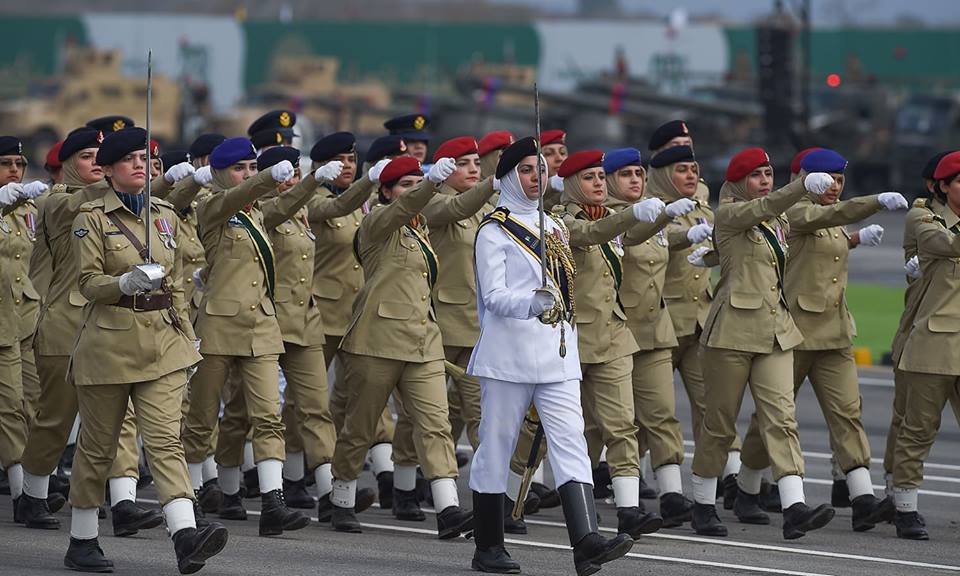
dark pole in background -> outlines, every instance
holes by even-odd
[[[809,134],[811,77],[812,50],[811,45],[811,0],[801,0],[800,14],[801,18],[801,56],[802,60],[801,67],[801,129],[805,138]]]

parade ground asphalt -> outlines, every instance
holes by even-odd
[[[738,523],[731,511],[719,511],[731,534],[726,538],[698,537],[688,525],[646,536],[636,543],[628,557],[606,565],[601,573],[612,576],[708,574],[712,576],[740,574],[779,574],[801,576],[894,576],[960,573],[960,428],[948,407],[939,436],[927,462],[919,503],[932,539],[923,543],[897,539],[893,525],[883,524],[866,533],[852,533],[850,508],[840,509],[830,525],[799,540],[783,541],[780,515],[773,514],[770,526],[750,526]],[[308,528],[269,539],[257,536],[258,500],[245,500],[251,518],[244,522],[225,522],[231,536],[223,553],[210,561],[200,574],[230,576],[356,575],[361,576],[469,574],[473,543],[463,538],[450,541],[437,541],[433,514],[422,523],[397,522],[389,512],[374,508],[359,515],[363,534],[340,534],[314,521]],[[61,562],[68,543],[69,507],[57,514],[64,526],[58,531],[29,530],[13,523],[8,505],[0,519],[0,575],[42,576],[67,573]],[[527,517],[529,535],[508,537],[507,546],[527,575],[574,575],[572,557],[559,507]],[[115,573],[132,575],[177,574],[172,544],[161,527],[130,538],[113,538],[109,519],[101,522],[101,546],[116,565]],[[798,418],[806,465],[805,484],[808,504],[829,502],[831,479],[827,430],[810,386],[805,385],[798,399]],[[878,494],[882,493],[883,478],[881,462],[893,395],[892,373],[884,369],[865,369],[860,372],[865,424],[875,459],[870,471]],[[684,486],[690,496],[689,471],[693,448],[688,403],[681,384],[677,384],[678,411],[687,441]],[[609,503],[597,501],[602,531],[612,533],[616,525],[615,508]],[[461,502],[471,505],[468,466],[459,479]],[[738,427],[744,433],[753,404],[747,397]],[[157,506],[155,490],[151,487],[140,492],[144,505]],[[364,473],[361,483],[374,486],[370,473]],[[657,501],[644,501],[649,509],[656,509]]]

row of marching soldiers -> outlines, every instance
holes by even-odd
[[[2,138],[2,288],[4,361],[0,458],[8,476],[17,521],[31,528],[58,529],[55,513],[69,495],[73,512],[66,566],[82,570],[111,569],[96,538],[105,485],[116,536],[167,524],[182,573],[194,571],[226,545],[226,528],[204,516],[245,521],[244,497],[261,497],[260,535],[307,527],[306,506],[339,531],[360,532],[357,514],[377,502],[403,520],[424,521],[421,500],[433,503],[439,538],[453,538],[480,524],[525,533],[523,519],[508,518],[534,438],[535,414],[523,428],[511,466],[503,507],[461,508],[457,492],[458,457],[453,444],[463,431],[476,449],[481,419],[479,383],[464,372],[479,334],[472,248],[477,229],[496,201],[494,170],[514,138],[506,132],[447,140],[427,160],[429,119],[419,114],[392,119],[358,166],[354,136],[335,132],[314,144],[306,172],[292,140],[296,115],[281,109],[257,119],[244,139],[203,134],[186,153],[170,153],[146,166],[146,135],[127,118],[106,116],[72,132],[46,158],[54,186],[25,179],[26,160],[17,138]],[[783,509],[785,538],[795,538],[832,520],[833,508],[804,504],[803,467],[793,405],[795,390],[809,377],[830,429],[837,469],[833,505],[852,505],[855,531],[894,519],[901,537],[926,536],[915,502],[923,464],[955,375],[918,351],[952,334],[941,321],[951,288],[941,260],[951,261],[956,212],[947,210],[960,165],[955,154],[934,162],[927,182],[934,195],[909,212],[907,264],[914,277],[896,347],[898,395],[885,469],[891,476],[895,500],[874,497],[851,343],[854,331],[844,298],[849,249],[880,244],[883,230],[874,224],[849,234],[844,227],[880,211],[908,208],[895,191],[840,202],[846,161],[833,150],[806,150],[793,161],[791,183],[775,191],[771,163],[763,149],[746,149],[731,160],[714,215],[685,122],[663,124],[652,136],[649,174],[636,148],[568,154],[562,130],[544,131],[541,144],[550,177],[545,198],[555,217],[570,224],[576,267],[576,321],[583,374],[582,401],[597,497],[614,497],[619,531],[633,537],[689,522],[699,534],[727,535],[714,504],[719,496],[741,522],[769,524],[768,511]],[[678,370],[691,403],[695,448],[691,501],[682,495],[683,444],[672,387]],[[140,437],[164,513],[136,505]],[[521,507],[527,512],[562,503],[540,469]],[[78,414],[81,423],[70,483],[54,474]],[[652,493],[641,477],[641,456],[649,451],[659,493],[659,513],[647,511],[641,500]],[[758,409],[742,442],[734,425],[747,383]],[[367,459],[379,491],[356,486]],[[501,572],[502,566],[478,549],[477,569]],[[141,191],[149,177],[154,200],[147,208]],[[715,294],[709,267],[721,268]],[[908,394],[919,381],[927,393]]]

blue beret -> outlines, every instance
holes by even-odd
[[[409,114],[390,119],[384,123],[384,127],[388,130],[391,135],[398,135],[409,141],[418,141],[429,142],[430,134],[425,130],[430,124],[430,118],[423,114]]]
[[[838,153],[829,149],[819,149],[811,152],[805,156],[801,162],[801,169],[809,173],[817,172],[832,173],[843,173],[847,165],[847,160]]]
[[[19,138],[12,136],[0,136],[0,156],[9,155],[22,155],[22,144]]]
[[[648,147],[651,151],[661,148],[674,138],[685,136],[689,136],[689,131],[684,121],[678,120],[672,120],[658,127],[653,133],[649,142]]]
[[[641,166],[641,154],[639,150],[635,148],[622,148],[611,150],[605,154],[603,164],[604,171],[607,173],[613,173],[626,166],[632,165]]]
[[[164,167],[168,168],[180,163],[189,161],[189,156],[186,150],[181,150],[171,150],[160,155],[160,159]]]
[[[356,151],[356,140],[353,134],[349,132],[337,132],[326,136],[317,141],[312,148],[310,154],[310,158],[315,162],[322,162],[327,161],[336,156],[342,154],[348,154]]]
[[[257,158],[257,165],[258,171],[263,171],[285,160],[290,161],[296,169],[299,166],[300,152],[297,148],[286,146],[276,146],[265,151]]]
[[[296,123],[297,118],[294,112],[287,110],[273,110],[262,115],[250,125],[247,131],[248,136],[252,137],[259,132],[269,130],[290,130]]]
[[[70,132],[64,141],[58,154],[58,158],[62,163],[78,151],[89,148],[99,148],[104,139],[102,132],[93,128],[81,127]]]
[[[214,148],[226,140],[226,137],[221,134],[215,133],[206,133],[197,137],[190,146],[188,151],[191,159],[196,159],[210,155]]]
[[[212,168],[217,169],[221,169],[226,168],[240,161],[257,159],[256,151],[252,143],[249,139],[242,137],[227,138],[220,144],[214,148],[209,157],[209,163]]]
[[[129,127],[108,134],[100,145],[96,157],[96,163],[101,166],[111,165],[122,159],[126,155],[137,150],[146,150],[146,143],[147,135],[145,129],[134,127]]]
[[[135,126],[134,121],[128,117],[120,115],[111,115],[94,119],[86,123],[87,127],[95,129],[107,134],[111,132],[115,132],[126,128]]]
[[[650,161],[650,166],[654,168],[659,168],[681,162],[692,162],[696,161],[692,147],[685,146],[672,146],[661,151],[655,154]]]
[[[406,152],[406,146],[402,138],[396,135],[382,137],[375,140],[368,149],[366,156],[365,161],[373,164],[388,156],[397,156]]]

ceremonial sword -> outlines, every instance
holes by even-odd
[[[148,50],[147,67],[146,114],[145,126],[146,138],[146,168],[147,172],[146,185],[144,193],[146,210],[144,218],[145,236],[145,263],[137,266],[151,281],[151,290],[157,290],[161,288],[164,277],[164,271],[161,265],[154,262],[152,256],[152,237],[150,220],[151,216],[151,177],[150,172],[152,167],[151,132],[152,97],[152,50]]]

